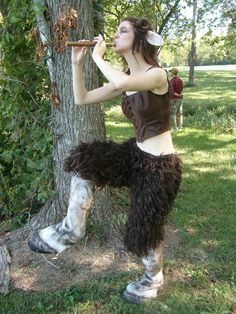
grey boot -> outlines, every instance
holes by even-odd
[[[85,232],[86,224],[86,220],[89,210],[92,205],[93,199],[93,194],[94,188],[91,182],[87,180],[81,179],[78,175],[72,177],[71,181],[71,185],[69,203],[67,215],[61,223],[47,227],[38,231],[33,233],[28,243],[32,250],[41,253],[60,253],[75,243],[84,236]]]
[[[146,258],[141,258],[145,268],[145,273],[141,279],[134,282],[128,285],[123,295],[124,299],[129,302],[138,304],[146,302],[156,298],[158,293],[160,289],[163,285],[163,255],[162,244],[157,249],[150,252]]]

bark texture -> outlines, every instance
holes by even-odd
[[[67,47],[61,53],[57,53],[53,47],[50,47],[47,56],[48,60],[47,62],[48,70],[52,85],[52,112],[51,121],[54,143],[53,148],[54,186],[55,184],[56,197],[46,203],[37,215],[30,217],[27,225],[5,236],[5,242],[9,243],[13,240],[27,237],[30,231],[39,229],[46,226],[56,223],[62,219],[66,213],[68,202],[70,181],[71,175],[65,173],[63,169],[63,164],[64,160],[69,154],[70,150],[81,142],[90,142],[94,140],[105,140],[105,135],[104,112],[101,104],[94,104],[90,105],[76,106],[74,102],[72,84],[71,57],[71,48]],[[37,21],[41,35],[41,39],[44,43],[48,42],[52,42],[53,32],[53,26],[60,15],[63,7],[75,9],[79,14],[77,29],[69,32],[69,40],[77,40],[83,38],[92,40],[94,36],[93,13],[94,15],[92,0],[85,1],[81,0],[47,0],[46,3],[40,0],[32,0],[36,6]],[[88,90],[98,87],[98,70],[92,59],[90,50],[87,55],[84,66],[84,79]],[[96,198],[93,211],[98,219],[102,220],[105,214],[105,209],[110,206],[110,192],[106,189],[95,193]],[[39,13],[39,9],[45,10],[44,3],[47,5],[47,15]],[[57,104],[54,99],[58,100]]]
[[[0,293],[3,293],[5,296],[9,291],[10,274],[9,271],[9,265],[11,261],[11,258],[6,247],[7,246],[2,245],[2,247],[0,244]]]
[[[30,229],[38,229],[42,227],[56,222],[62,218],[66,211],[68,201],[70,176],[63,171],[63,162],[72,148],[82,141],[89,142],[96,139],[101,140],[105,139],[104,113],[100,104],[76,106],[74,102],[72,86],[71,59],[71,48],[66,48],[62,53],[58,53],[52,47],[51,56],[52,69],[48,69],[52,80],[53,92],[53,97],[58,99],[59,103],[52,102],[52,126],[54,141],[53,159],[54,163],[54,179],[57,196],[53,201],[51,206],[47,206],[39,213],[38,217],[30,221]],[[92,40],[94,36],[93,13],[93,8],[92,1],[78,1],[48,0],[47,4],[50,15],[50,20],[48,23],[50,38],[54,37],[52,33],[53,26],[61,12],[61,10],[64,6],[77,10],[79,17],[77,30],[69,33],[70,40],[77,40],[83,38]],[[84,77],[86,84],[88,90],[98,87],[98,71],[91,57],[91,51],[89,51],[84,67]],[[100,194],[94,207],[102,207],[104,203],[107,204],[108,193],[98,193]]]

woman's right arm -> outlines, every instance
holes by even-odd
[[[89,104],[98,103],[115,97],[116,96],[120,95],[120,91],[118,91],[113,83],[108,83],[103,86],[93,90],[89,91],[86,90],[85,85],[83,78],[82,67],[83,69],[83,60],[86,53],[87,49],[86,47],[72,47],[72,70],[73,88],[75,103],[79,105],[85,104]]]

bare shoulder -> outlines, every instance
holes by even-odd
[[[166,89],[167,83],[167,76],[165,70],[161,68],[157,67],[153,67],[146,71],[143,70],[134,74],[127,75],[127,79],[123,80],[120,88],[122,91],[142,91],[155,89],[157,88]]]
[[[160,67],[155,67],[151,69],[147,72],[152,72],[153,78],[155,79],[156,83],[156,84],[155,88],[151,89],[152,91],[153,92],[157,94],[164,94],[167,92],[168,88],[168,83],[167,74],[165,69]]]
[[[150,68],[147,72],[148,74],[148,72],[154,74],[152,75],[164,76],[165,78],[167,77],[167,73],[165,69],[161,67],[154,67]]]
[[[158,67],[154,67],[150,69],[146,72],[146,77],[148,77],[148,76],[153,79],[157,82],[159,86],[163,84],[166,84],[167,80],[167,74],[164,68]]]

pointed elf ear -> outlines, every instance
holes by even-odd
[[[164,42],[162,38],[159,34],[152,31],[147,31],[146,39],[149,44],[156,46],[160,46],[164,44]]]

